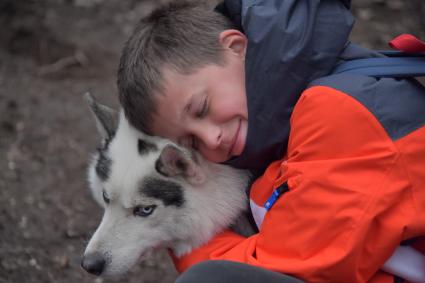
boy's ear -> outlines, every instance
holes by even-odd
[[[107,140],[112,138],[115,133],[118,123],[118,113],[114,110],[108,107],[97,102],[94,98],[89,92],[84,95],[86,101],[89,105],[91,111],[94,115],[96,122],[97,127],[103,139]]]
[[[219,41],[223,48],[228,49],[229,49],[234,53],[244,59],[245,57],[247,46],[247,39],[245,35],[241,32],[237,30],[233,29],[229,29],[221,32],[219,36]]]

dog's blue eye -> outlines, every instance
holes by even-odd
[[[107,204],[109,204],[110,200],[107,195],[105,191],[103,191],[103,194],[102,194],[104,202]]]
[[[146,217],[153,213],[156,207],[156,205],[151,205],[149,206],[138,206],[133,209],[133,215],[136,216]]]

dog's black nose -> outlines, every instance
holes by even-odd
[[[82,268],[83,268],[88,272],[98,276],[103,272],[105,265],[105,260],[101,254],[95,253],[96,254],[92,254],[84,255],[82,260],[81,263]]]

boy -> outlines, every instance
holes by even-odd
[[[211,242],[175,262],[180,272],[200,261],[208,259],[237,261],[248,265],[224,261],[212,261],[189,270],[179,282],[254,282],[261,280],[268,282],[290,282],[281,272],[312,282],[393,282],[395,276],[380,270],[401,243],[420,244],[425,231],[425,221],[420,216],[425,208],[425,167],[425,89],[414,80],[379,79],[353,74],[328,75],[339,60],[380,56],[347,42],[353,20],[348,10],[349,1],[227,1],[220,9],[225,16],[196,4],[180,1],[158,9],[140,23],[124,48],[118,74],[120,101],[130,122],[141,131],[168,138],[198,150],[208,159],[264,173],[253,185],[251,191],[251,209],[260,232],[246,239],[227,230],[214,238]],[[212,271],[220,270],[217,276],[210,275]],[[419,254],[416,264],[424,258]]]

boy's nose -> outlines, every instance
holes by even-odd
[[[207,148],[211,149],[215,149],[219,147],[222,141],[222,132],[220,127],[213,125],[204,125],[199,127],[198,132],[196,135]]]

